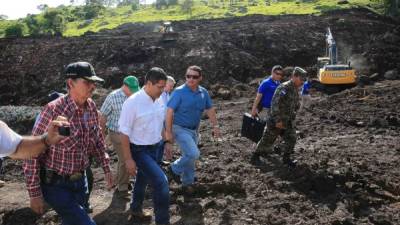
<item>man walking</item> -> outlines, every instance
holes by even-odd
[[[211,122],[213,129],[213,134],[218,138],[220,132],[217,122],[215,109],[212,106],[212,102],[207,90],[200,85],[202,78],[202,69],[198,66],[191,66],[185,71],[186,83],[180,86],[175,89],[167,106],[166,127],[166,141],[171,142],[175,139],[181,150],[181,157],[172,164],[169,168],[169,172],[173,179],[178,183],[182,182],[184,191],[185,193],[189,194],[193,192],[193,187],[195,176],[195,162],[199,157],[200,153],[197,145],[198,141],[198,129],[203,111],[205,110]],[[167,147],[171,147],[169,144]]]
[[[165,114],[167,110],[167,107],[166,107],[169,100],[172,92],[176,83],[175,79],[171,76],[167,76],[167,81],[163,91],[160,97],[160,98],[162,102],[165,107]],[[161,145],[157,156],[157,161],[163,166],[167,166],[171,163],[168,161],[163,161],[164,150],[166,142],[164,140]]]
[[[143,210],[143,203],[145,196],[145,191],[147,184],[151,184],[153,191],[153,199],[156,224],[169,224],[170,215],[169,214],[169,192],[168,181],[162,169],[157,161],[157,154],[162,143],[162,133],[164,125],[165,111],[164,107],[160,98],[159,98],[166,84],[167,76],[165,72],[161,68],[155,67],[146,73],[144,88],[139,91],[127,99],[123,105],[120,118],[118,123],[121,134],[121,145],[124,156],[126,169],[130,175],[135,176],[137,174],[132,196],[132,200],[130,206],[131,213],[134,219],[141,220],[147,220],[151,219],[151,214]],[[165,152],[169,155],[171,153]]]
[[[280,65],[276,65],[272,68],[271,72],[271,76],[262,81],[258,89],[257,94],[252,107],[251,116],[255,117],[260,113],[259,109],[260,102],[262,107],[260,107],[261,111],[263,114],[262,119],[266,120],[268,119],[271,105],[271,101],[275,91],[277,87],[278,87],[283,76],[283,70],[281,66]]]
[[[93,156],[97,158],[105,173],[105,180],[108,188],[112,188],[112,178],[109,165],[109,158],[105,151],[105,145],[104,138],[101,131],[98,114],[95,103],[91,98],[93,92],[96,87],[95,82],[101,82],[104,80],[97,77],[92,66],[86,62],[78,62],[69,64],[66,68],[65,73],[68,94],[53,101],[47,104],[41,114],[39,120],[33,130],[33,135],[39,135],[43,134],[49,125],[50,121],[59,116],[64,116],[70,124],[69,128],[70,132],[69,136],[57,144],[49,146],[48,150],[37,157],[25,161],[24,166],[25,175],[32,208],[34,212],[41,214],[44,212],[43,205],[43,199],[60,215],[63,225],[94,225],[95,223],[88,215],[84,208],[87,190],[87,181],[85,171],[89,164],[89,156]]]
[[[116,151],[118,159],[116,183],[117,183],[117,188],[116,192],[118,196],[122,197],[128,195],[129,175],[126,170],[121,145],[118,121],[120,117],[122,106],[126,99],[134,93],[140,90],[138,79],[134,76],[128,76],[124,78],[122,87],[110,93],[106,98],[100,110],[101,114],[101,126],[104,133],[106,127],[108,128],[109,136],[114,149]]]
[[[296,167],[296,161],[291,159],[290,157],[293,152],[296,141],[295,118],[300,105],[299,96],[299,91],[307,77],[307,72],[303,69],[299,67],[295,67],[290,80],[281,84],[276,90],[272,100],[269,120],[267,122],[267,126],[261,139],[257,145],[257,147],[251,158],[251,164],[259,165],[261,162],[259,157],[268,154],[272,152],[273,145],[277,137],[281,136],[283,141],[280,145],[280,147],[283,151],[282,162],[290,167]]]

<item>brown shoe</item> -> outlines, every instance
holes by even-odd
[[[146,221],[150,221],[152,220],[152,216],[151,212],[147,211],[133,211],[131,210],[130,212],[133,218],[133,220],[138,221],[142,221],[142,222]]]

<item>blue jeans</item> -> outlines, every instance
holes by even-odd
[[[161,164],[159,163],[161,163],[163,159],[164,153],[165,142],[162,140],[159,145],[158,150],[156,154],[156,159],[157,163]]]
[[[89,217],[84,208],[84,204],[86,203],[86,196],[88,189],[86,176],[82,176],[79,180],[73,182],[65,179],[60,179],[50,184],[41,183],[42,192],[45,200],[58,214],[61,217],[63,225],[96,225],[96,223]]]
[[[198,139],[197,130],[193,130],[182,127],[178,125],[173,125],[173,132],[175,136],[175,139],[180,148],[181,152],[181,157],[175,161],[172,165],[172,169],[174,173],[180,175],[184,186],[193,184],[195,175],[195,161],[199,158],[200,154],[197,144],[198,144]]]
[[[169,186],[167,178],[157,161],[157,158],[161,142],[152,146],[136,145],[132,144],[130,145],[132,157],[136,164],[138,171],[132,194],[132,201],[129,208],[133,211],[140,212],[143,208],[143,203],[147,184],[150,184],[153,190],[153,199],[155,218],[156,223],[168,224],[170,219],[169,210]]]

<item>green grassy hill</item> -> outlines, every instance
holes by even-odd
[[[377,11],[381,11],[382,7],[378,0],[348,0],[348,4],[338,4],[338,0],[266,0],[233,0],[229,1],[219,0],[194,0],[191,10],[184,10],[182,6],[184,4],[181,0],[178,5],[166,7],[158,9],[153,5],[139,6],[139,9],[133,10],[131,6],[125,6],[113,8],[105,8],[100,15],[90,20],[78,19],[69,19],[64,23],[63,27],[62,36],[78,36],[83,34],[88,31],[96,32],[103,29],[111,29],[125,23],[157,21],[167,20],[172,21],[181,20],[204,19],[219,18],[250,15],[253,14],[274,15],[287,14],[318,14],[325,11],[357,7],[367,7]],[[18,22],[22,22],[25,20],[21,19],[12,21],[4,20],[0,21],[0,37],[4,36],[7,27]],[[23,29],[23,35],[29,35],[29,28],[24,24]],[[63,7],[63,11],[73,11],[75,7],[70,6],[68,7]],[[43,17],[43,13],[36,18]]]

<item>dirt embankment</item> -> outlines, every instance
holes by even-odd
[[[43,38],[0,39],[0,105],[41,105],[46,102],[46,95],[53,89],[62,90],[64,86],[62,74],[63,68],[70,62],[82,60],[91,62],[100,76],[106,79],[106,88],[119,86],[122,78],[129,72],[142,78],[147,70],[153,66],[160,66],[178,79],[182,79],[186,67],[191,64],[198,64],[205,69],[205,86],[218,82],[225,83],[227,79],[247,83],[255,78],[264,76],[275,63],[290,66],[297,65],[305,67],[314,73],[317,56],[325,54],[325,28],[330,27],[337,42],[341,60],[351,59],[360,72],[370,75],[376,72],[383,73],[391,69],[400,68],[400,51],[398,43],[400,39],[400,30],[399,23],[373,13],[364,9],[356,9],[333,12],[322,16],[306,15],[266,16],[258,15],[226,19],[173,22],[173,26],[179,35],[175,42],[163,42],[161,33],[153,32],[156,23],[124,25],[117,29],[80,37],[68,38],[55,37]]]

